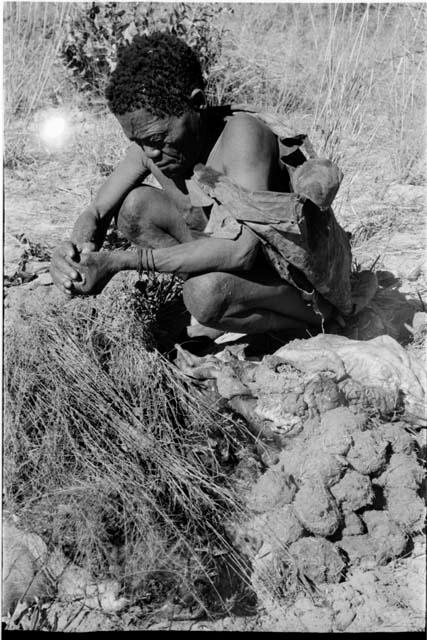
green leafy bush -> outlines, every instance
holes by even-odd
[[[220,19],[221,15],[228,10],[215,4],[157,3],[122,3],[111,2],[103,4],[77,5],[73,13],[69,15],[66,24],[66,36],[63,43],[61,55],[72,71],[77,84],[81,89],[102,92],[107,78],[115,66],[118,49],[124,44],[131,42],[135,34],[143,35],[156,31],[167,31],[181,38],[198,52],[205,75],[220,56],[223,31]]]

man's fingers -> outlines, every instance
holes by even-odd
[[[94,243],[90,242],[86,243],[82,243],[81,254],[91,253],[90,252],[96,251],[96,246]]]
[[[80,281],[81,277],[76,260],[78,259],[79,253],[75,245],[72,242],[68,241],[62,243],[55,252],[53,256],[50,268],[50,273],[53,281],[60,291],[69,297],[73,296],[74,290],[74,282]]]
[[[63,242],[60,246],[58,250],[59,253],[65,257],[72,259],[74,259],[78,256],[78,252],[76,247],[72,242],[68,241],[67,242]]]
[[[71,281],[67,279],[63,279],[53,278],[54,282],[56,286],[61,292],[69,297],[73,296],[73,286]]]
[[[73,297],[74,292],[72,289],[68,289],[64,287],[60,287],[60,290],[69,298]]]
[[[67,288],[71,288],[72,286],[72,282],[67,276],[60,272],[51,269],[50,273],[53,281],[55,285],[61,288],[65,287]]]
[[[74,261],[67,257],[64,259],[59,258],[55,260],[54,269],[62,273],[69,278],[76,281],[79,277],[79,272],[73,267]]]

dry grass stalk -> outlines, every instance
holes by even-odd
[[[4,7],[4,27],[5,45],[4,50],[5,58],[4,62],[5,80],[5,128],[7,129],[12,119],[18,115],[26,121],[43,97],[48,83],[52,81],[52,71],[61,43],[63,23],[69,10],[69,3],[37,3],[5,2]]]
[[[373,149],[384,148],[390,152],[397,178],[404,181],[419,179],[417,166],[424,153],[423,137],[425,129],[424,107],[425,61],[424,29],[426,10],[421,4],[395,7],[392,3],[380,5],[336,4],[325,5],[247,5],[236,8],[222,57],[214,70],[219,79],[216,86],[216,99],[258,104],[287,116],[291,122],[310,134],[319,153],[341,163],[353,176],[366,168],[367,158]]]
[[[188,386],[187,380],[156,352],[145,349],[143,332],[132,316],[132,305],[124,295],[121,302],[111,300],[94,306],[92,301],[83,300],[63,309],[39,310],[17,326],[6,342],[5,365],[6,404],[5,446],[5,496],[8,509],[19,513],[22,520],[30,529],[42,535],[99,576],[105,576],[117,571],[131,593],[150,593],[154,603],[178,591],[189,591],[207,607],[222,599],[206,593],[217,589],[218,560],[225,554],[228,564],[244,576],[246,571],[244,564],[232,547],[224,530],[224,520],[242,513],[242,507],[230,486],[219,449],[230,451],[239,447],[232,421],[207,407],[200,393]]]

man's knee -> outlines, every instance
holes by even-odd
[[[137,244],[141,241],[146,234],[148,228],[153,224],[152,219],[155,215],[155,211],[158,205],[158,201],[161,197],[161,191],[152,187],[144,186],[132,190],[126,197],[121,206],[117,220],[117,225],[120,232],[129,240]]]
[[[231,294],[228,282],[229,278],[229,274],[215,273],[209,273],[204,275],[192,277],[185,282],[183,288],[183,298],[187,309],[200,323],[209,326],[214,327],[220,322],[229,306]]]

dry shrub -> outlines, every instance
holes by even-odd
[[[97,577],[113,576],[122,579],[131,595],[136,593],[155,605],[169,596],[190,593],[207,608],[219,605],[221,588],[219,560],[241,576],[245,574],[245,565],[231,546],[224,531],[224,521],[241,513],[242,507],[228,483],[227,474],[239,445],[236,426],[229,418],[207,407],[202,395],[171,364],[152,348],[149,321],[140,315],[148,307],[129,284],[121,293],[57,303],[46,309],[40,304],[10,330],[5,342],[5,382],[4,485],[6,509],[19,515],[24,526],[42,535],[50,545],[59,545],[71,559],[91,570]]]
[[[197,51],[204,74],[208,74],[210,68],[220,53],[222,41],[222,30],[219,26],[219,18],[227,9],[219,4],[174,2],[170,3],[146,2],[96,3],[73,4],[66,26],[66,34],[61,50],[61,56],[72,73],[77,87],[90,92],[103,94],[108,76],[116,65],[117,54],[121,47],[131,42],[136,35],[147,35],[156,31],[169,32],[179,37]]]

